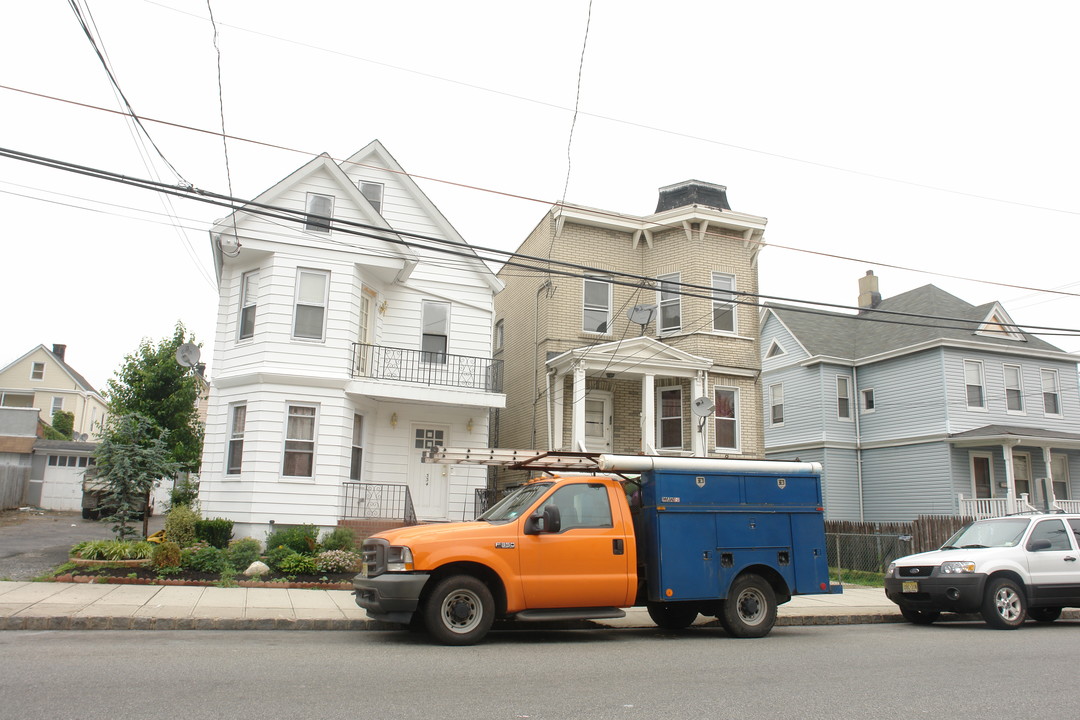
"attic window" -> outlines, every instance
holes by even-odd
[[[41,380],[44,378],[45,368],[45,364],[42,362],[33,362],[31,370],[31,380]]]
[[[976,331],[977,335],[1020,341],[1025,341],[1023,334],[1019,332],[1015,323],[1000,309],[989,314]]]
[[[377,212],[381,213],[383,199],[384,185],[380,183],[364,182],[359,182],[359,190]]]
[[[305,223],[305,230],[324,233],[329,233],[331,228],[331,219],[333,215],[334,196],[307,192],[306,205],[307,217]]]
[[[771,344],[766,354],[766,358],[771,358],[781,356],[786,354],[786,352],[783,348],[778,342],[774,340]]]

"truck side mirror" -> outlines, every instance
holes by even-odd
[[[548,534],[553,534],[561,532],[561,515],[558,507],[549,503],[544,509],[542,513],[538,511],[527,518],[524,525],[523,531],[525,535]]]

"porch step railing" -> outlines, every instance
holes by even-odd
[[[342,515],[343,519],[371,520],[375,519],[400,521],[402,525],[418,525],[411,494],[407,485],[352,482],[345,482],[344,487],[344,495]]]
[[[968,516],[978,519],[997,517],[1026,512],[1037,512],[1037,509],[1028,502],[1028,493],[1023,493],[1016,497],[982,498],[965,498],[963,493],[959,493],[959,515]]]
[[[1080,500],[1059,500],[1055,499],[1053,502],[1053,506],[1060,511],[1070,513],[1080,513]]]

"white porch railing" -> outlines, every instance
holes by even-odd
[[[1055,499],[1053,502],[1053,506],[1060,511],[1070,513],[1080,513],[1080,500],[1059,500]]]
[[[959,515],[967,517],[973,517],[977,519],[996,517],[1001,517],[1012,514],[1027,512],[1037,512],[1036,508],[1029,504],[1027,492],[1018,497],[986,498],[965,498],[963,493],[959,493]]]

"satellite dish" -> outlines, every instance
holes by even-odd
[[[700,417],[707,417],[713,413],[715,406],[712,400],[706,396],[702,396],[693,400],[692,405],[692,411],[695,416]]]
[[[651,322],[656,310],[656,305],[644,304],[637,305],[627,311],[627,317],[630,322],[644,326]]]
[[[201,351],[197,346],[191,343],[185,343],[177,348],[175,356],[178,364],[184,367],[192,367],[198,363],[201,355]]]

